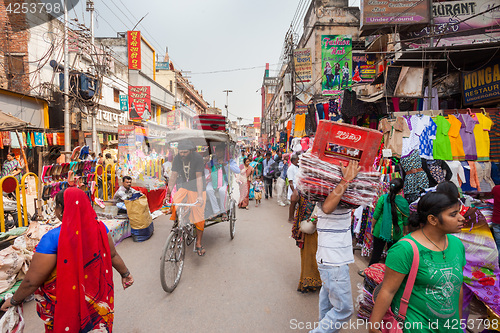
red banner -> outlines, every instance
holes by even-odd
[[[260,117],[254,117],[254,128],[260,128],[261,124],[261,122]]]
[[[151,116],[151,103],[150,86],[129,86],[129,119],[136,121],[146,121],[150,120]]]
[[[137,70],[141,70],[141,36],[140,31],[128,31],[127,33],[128,51],[128,55],[129,69]]]

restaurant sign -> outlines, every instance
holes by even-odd
[[[499,59],[475,71],[462,73],[462,87],[464,102],[465,105],[476,104],[485,104],[485,102],[491,101],[496,99],[500,99],[500,59]]]

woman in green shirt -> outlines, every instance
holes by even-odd
[[[463,332],[461,325],[463,269],[465,265],[465,250],[461,241],[449,233],[459,233],[464,223],[464,217],[459,213],[461,205],[457,198],[447,193],[430,192],[420,199],[417,208],[417,213],[410,216],[410,226],[421,228],[405,237],[411,239],[416,243],[419,253],[420,260],[416,279],[412,291],[402,332]],[[398,313],[400,302],[413,261],[413,251],[410,243],[400,241],[389,250],[386,262],[386,269],[383,284],[376,300],[370,320],[369,333],[381,332],[379,328],[383,317],[390,305],[394,314]]]
[[[409,203],[399,194],[403,188],[405,182],[400,178],[396,178],[390,181],[389,193],[381,196],[378,201],[373,216],[374,221],[373,232],[374,239],[373,242],[373,250],[371,259],[368,265],[371,265],[379,262],[385,246],[387,242],[387,249],[389,250],[393,244],[403,237],[403,231],[408,224],[409,210]]]

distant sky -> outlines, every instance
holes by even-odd
[[[146,39],[156,48],[156,52],[163,56],[167,46],[170,57],[177,69],[192,72],[190,80],[198,91],[202,91],[205,101],[224,110],[226,95],[223,90],[233,90],[229,95],[229,112],[244,118],[242,124],[250,123],[256,117],[261,116],[261,98],[260,91],[266,63],[271,63],[271,69],[275,69],[280,57],[285,34],[291,23],[298,6],[312,0],[255,0],[251,1],[237,0],[94,0],[97,20],[95,27],[95,37],[115,37],[117,31],[123,32],[132,29],[139,19],[148,14],[136,29],[141,31]],[[89,15],[82,16],[85,9],[85,0],[81,1],[70,13],[70,17],[77,17],[89,27]],[[250,70],[211,74],[195,74],[199,73],[253,67],[262,67]],[[236,120],[236,116],[230,115],[230,119]]]

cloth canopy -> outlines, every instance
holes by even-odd
[[[18,118],[0,111],[0,128],[4,131],[8,131],[25,129],[30,127],[34,128],[35,126]]]

